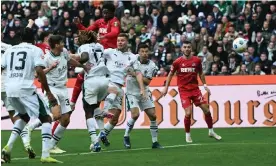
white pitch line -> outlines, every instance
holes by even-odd
[[[70,153],[58,155],[52,155],[50,156],[56,157],[73,156],[83,155],[87,155],[103,153],[110,153],[119,152],[134,151],[151,150],[153,149],[151,148],[147,147],[149,148],[142,148],[128,149],[124,149],[112,150],[102,151],[98,153],[96,152],[90,152],[74,153]],[[175,148],[191,146],[202,146],[219,145],[276,145],[276,143],[209,143],[205,144],[190,144],[178,145],[164,146],[165,149],[171,148]],[[25,157],[21,158],[12,158],[12,160],[24,160],[29,159],[28,157]],[[40,158],[40,156],[35,156],[38,158]]]

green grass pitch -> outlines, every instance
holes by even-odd
[[[90,139],[86,130],[70,130],[66,131],[64,136],[59,145],[60,148],[68,152],[60,155],[53,155],[57,159],[63,161],[65,166],[87,166],[91,165],[96,166],[271,166],[276,164],[276,127],[271,128],[242,128],[216,129],[215,131],[223,137],[223,141],[217,141],[207,136],[208,129],[192,129],[191,133],[194,143],[190,144],[185,144],[185,135],[183,129],[159,129],[159,141],[166,149],[151,149],[151,138],[149,130],[134,129],[131,136],[132,150],[125,150],[122,142],[124,130],[114,130],[109,137],[111,143],[110,147],[106,148],[102,146],[103,150],[99,153],[89,153]],[[17,140],[12,153],[12,162],[4,165],[25,166],[37,166],[41,165],[40,161],[41,149],[41,140],[40,131],[34,131],[32,134],[32,145],[38,155],[36,159],[30,160],[26,158],[27,154],[24,152],[21,140]],[[1,142],[3,147],[7,142],[11,131],[1,131]],[[48,165],[54,164],[43,164],[43,166]]]

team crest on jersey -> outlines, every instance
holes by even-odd
[[[182,66],[184,67],[185,65],[183,62]]]
[[[195,66],[197,64],[193,63],[192,66]]]
[[[118,26],[118,22],[114,22],[114,26],[117,27]]]

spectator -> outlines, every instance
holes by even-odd
[[[230,4],[227,8],[227,11],[226,12],[229,17],[230,17],[231,21],[235,21],[241,12],[242,11],[242,7],[239,5],[238,5],[237,1],[231,1],[231,6]]]
[[[173,60],[174,58],[174,60],[181,56],[182,56],[181,47],[180,45],[176,45],[175,47],[174,54]]]
[[[186,31],[182,34],[186,36],[188,41],[192,41],[193,40],[195,36],[195,32],[193,32],[192,25],[191,24],[187,24],[185,28]]]
[[[164,36],[163,41],[166,52],[169,52],[170,53],[174,51],[174,45],[167,36]]]
[[[117,0],[114,0],[114,3],[113,3],[115,7],[115,17],[119,20],[123,17],[124,13],[124,6],[119,4],[121,3]]]
[[[151,35],[150,42],[151,40],[151,45],[150,49],[152,53],[152,55],[154,51],[158,49],[158,44],[157,39],[155,35]]]
[[[167,53],[165,59],[166,60],[162,60],[162,57],[160,62],[159,65],[160,63],[160,67],[166,68],[165,69],[168,73],[170,69],[172,64],[173,64],[173,60],[172,55],[171,53]]]
[[[140,35],[141,30],[145,25],[140,21],[140,17],[139,16],[135,16],[134,21],[134,25],[136,34],[139,35]]]
[[[167,15],[164,15],[162,18],[162,22],[160,26],[160,29],[162,29],[163,34],[167,34],[170,33],[170,29],[172,25],[169,23],[169,20]]]
[[[208,49],[210,52],[211,53],[214,55],[216,53],[218,45],[216,41],[215,42],[213,36],[209,36],[208,38],[208,42],[207,43]]]
[[[84,11],[85,10],[80,10],[78,14],[78,15],[80,19],[81,25],[82,23],[85,27],[89,26],[89,19],[86,15]]]
[[[224,36],[224,34],[222,30],[222,24],[217,24],[217,26],[214,36],[214,40],[217,41],[222,40],[223,36]]]
[[[185,27],[183,23],[183,20],[180,16],[177,21],[178,22],[177,25],[177,33],[183,33],[185,31]]]
[[[216,54],[213,56],[214,59],[212,63],[211,62],[211,67],[213,64],[217,64],[218,69],[220,72],[223,65],[224,67],[224,62],[220,60],[220,56]]]
[[[180,34],[176,32],[176,28],[173,26],[172,28],[171,26],[170,32],[172,32],[167,35],[170,40],[173,44],[178,45],[180,44],[181,35]]]
[[[261,70],[267,75],[269,75],[271,72],[272,61],[271,61],[267,59],[267,55],[265,52],[261,54],[260,59],[259,65],[261,66]]]
[[[269,22],[268,21],[264,21],[263,26],[261,31],[262,33],[262,35],[265,41],[269,41],[272,34],[272,32],[269,27]]]
[[[276,42],[275,44],[272,42],[270,42],[267,48],[268,58],[268,60],[272,61],[273,53],[276,49]]]
[[[17,34],[16,36],[16,33],[14,29],[10,29],[9,34],[8,36],[4,38],[4,43],[7,43],[12,45],[16,45],[20,43],[20,38]]]
[[[37,25],[39,28],[43,26],[44,24],[44,20],[48,18],[46,16],[45,18],[43,11],[41,10],[39,11],[38,12],[38,18],[36,19],[35,20],[36,27]]]
[[[80,10],[81,10],[83,9],[79,6],[79,2],[76,0],[74,0],[73,3],[72,7],[70,11],[70,14],[73,18],[79,16],[79,14]]]
[[[218,45],[217,47],[216,54],[220,57],[221,61],[223,61],[224,64],[228,64],[228,53],[227,52],[223,50],[223,46],[222,45]]]
[[[253,46],[255,50],[255,54],[260,56],[261,53],[266,51],[267,45],[265,39],[263,37],[261,32],[258,32],[256,38],[256,40],[252,43],[252,47]]]
[[[225,76],[229,75],[228,69],[227,66],[224,65],[223,67],[222,65],[221,72],[219,75],[221,75]]]
[[[48,5],[47,2],[42,2],[41,5],[40,11],[42,11],[45,15],[45,16],[49,18],[49,16],[50,18],[52,13],[51,10]]]
[[[95,21],[102,18],[102,14],[100,9],[96,8],[98,9],[95,9],[94,14],[94,16],[92,17],[94,21]],[[92,25],[91,23],[90,25]],[[86,16],[87,16],[87,15],[86,14]],[[89,17],[89,16],[88,15],[88,17]]]
[[[235,26],[230,26],[227,33],[225,35],[226,39],[227,37],[229,42],[230,41],[233,42],[234,40],[234,39],[238,37],[238,31],[237,33],[234,27]]]
[[[145,41],[150,39],[151,35],[150,33],[147,33],[147,28],[145,26],[141,29],[141,33],[140,38],[142,43],[146,42]]]
[[[129,30],[128,36],[129,38],[129,44],[133,45],[131,46],[135,45],[136,36],[135,31],[135,30],[132,26]]]
[[[236,59],[235,55],[231,54],[229,57],[228,67],[229,73],[233,75],[238,74],[240,67],[239,69],[239,65],[236,61]]]
[[[14,17],[18,19],[22,19],[24,16],[24,11],[21,4],[19,3],[18,3],[14,12]]]
[[[55,32],[57,32],[60,27],[62,23],[60,22],[62,22],[61,18],[58,14],[58,11],[55,9],[53,9],[52,12],[52,14],[50,18],[50,22],[52,27]]]
[[[144,6],[140,6],[139,9],[139,14],[140,20],[143,25],[146,25],[147,23],[150,18],[146,13],[145,8]]]
[[[74,40],[72,34],[72,30],[73,29],[69,28],[67,30],[66,28],[64,42],[64,47],[72,53],[76,52],[74,50]]]
[[[197,19],[196,15],[192,15],[191,18],[190,22],[189,22],[192,26],[192,28],[193,32],[198,33],[200,32],[200,24],[198,20]]]
[[[49,22],[49,19],[47,18],[43,20],[43,26],[41,27],[43,30],[44,31],[52,31],[52,28]]]
[[[222,43],[223,51],[227,51],[225,52],[230,53],[232,49],[232,45],[231,42],[229,42],[227,37],[224,37],[222,41]]]
[[[276,64],[272,66],[271,71],[271,75],[276,75]]]
[[[221,22],[222,14],[220,10],[219,9],[219,5],[218,4],[214,4],[213,7],[212,13],[211,14],[214,19],[215,22],[217,23]]]
[[[266,75],[265,72],[264,73],[261,69],[261,65],[257,63],[255,66],[254,70],[252,73],[251,71],[251,75]]]
[[[247,68],[245,64],[241,64],[243,65],[240,65],[240,69],[238,73],[238,75],[249,75],[249,71],[248,73]]]
[[[197,54],[201,51],[204,45],[204,43],[202,39],[201,39],[199,34],[195,34],[195,38],[193,39],[191,43],[192,47],[192,51],[193,51]]]
[[[139,10],[139,6],[138,6],[136,1],[131,1],[131,5],[130,10],[132,18],[133,17],[138,16]]]
[[[249,52],[244,52],[243,57],[244,57],[243,64],[245,64],[248,72],[251,73],[252,73],[252,72],[254,69],[255,64],[254,63],[251,58],[249,54]]]
[[[157,77],[165,77],[169,74],[168,73],[162,66],[159,71],[157,73]]]
[[[133,17],[130,16],[130,12],[127,8],[126,10],[125,8],[124,15],[121,19],[121,26],[122,32],[128,32],[130,28],[134,25]]]
[[[204,15],[205,16],[206,16],[210,13],[212,12],[212,5],[209,4],[208,0],[202,0],[201,3],[198,8],[198,12],[202,12]]]
[[[153,6],[150,1],[151,0],[146,0],[145,3],[145,14],[149,16],[152,12],[153,8]]]
[[[207,75],[215,76],[219,75],[219,72],[217,64],[213,64],[211,68],[211,70],[208,74],[207,72]]]
[[[162,17],[160,17],[160,14],[158,9],[157,8],[153,8],[151,16],[153,20],[153,27],[156,27],[157,28],[158,26],[159,28],[162,23]]]
[[[205,75],[206,74],[209,72],[209,71],[211,67],[211,63],[213,62],[213,58],[212,54],[208,53],[208,51],[207,46],[204,46],[201,53],[198,54],[198,56],[201,60],[202,65],[202,69]]]
[[[213,19],[213,16],[212,15],[208,15],[207,18],[207,20],[203,22],[202,28],[203,27],[205,27],[207,30],[209,35],[213,35],[215,32],[216,28],[216,24]]]

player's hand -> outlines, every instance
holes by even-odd
[[[88,73],[91,68],[91,64],[89,63],[85,63],[87,64],[83,65],[83,67],[82,67],[85,71],[86,72]]]
[[[209,88],[208,87],[204,87],[204,89],[209,93],[207,94],[211,95],[211,92]]]
[[[80,24],[80,19],[78,17],[74,17],[73,22],[73,23],[77,24]]]
[[[59,63],[59,61],[55,61],[50,67],[52,69],[56,67],[57,67],[57,66]]]
[[[51,92],[50,92],[46,93],[46,94],[49,101],[50,106],[53,107],[57,105],[58,105],[58,104],[57,100]]]
[[[74,111],[75,109],[75,107],[76,103],[70,102],[71,110]]]
[[[29,18],[28,23],[33,25],[35,23],[34,20],[30,19]]]
[[[162,96],[165,97],[168,91],[168,88],[164,88],[161,92]]]
[[[145,92],[145,90],[141,90],[140,93],[142,97],[142,100],[145,101],[147,100],[147,96]]]

